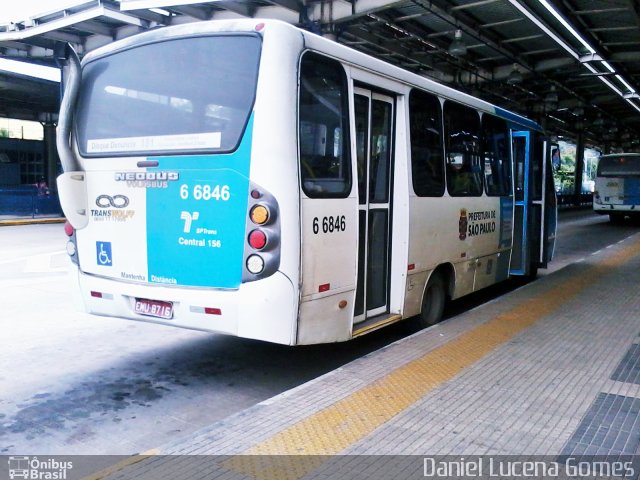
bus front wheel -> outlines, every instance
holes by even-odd
[[[431,277],[426,287],[422,304],[422,309],[420,315],[418,316],[419,326],[423,328],[433,325],[439,322],[442,318],[445,305],[446,297],[444,280],[440,274],[434,273]]]

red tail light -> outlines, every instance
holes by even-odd
[[[267,242],[267,238],[264,232],[260,230],[252,230],[249,235],[248,240],[251,247],[257,250],[264,248]]]
[[[74,229],[72,225],[67,221],[66,221],[64,225],[64,231],[67,236],[70,237],[73,235],[74,231]]]
[[[269,191],[250,181],[247,215],[245,226],[244,263],[242,282],[250,282],[263,279],[275,273],[279,267],[280,259],[280,223],[278,203],[274,196]]]

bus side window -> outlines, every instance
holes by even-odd
[[[506,196],[511,194],[511,162],[509,157],[508,132],[508,127],[505,120],[484,113],[482,120],[482,147],[484,154],[484,167],[485,187],[488,196]]]
[[[477,110],[447,100],[444,105],[445,148],[447,163],[447,186],[449,194],[453,196],[481,196],[483,191],[480,138],[480,120]]]
[[[524,198],[524,165],[525,161],[527,140],[522,137],[514,137],[512,141],[513,143],[513,154],[515,170],[515,197],[516,201],[522,201]]]
[[[342,66],[339,62],[326,58],[314,53],[306,53],[301,60],[299,103],[299,136],[300,170],[302,189],[308,197],[314,198],[347,197],[351,190],[351,175],[349,149],[345,142],[349,139],[348,124],[347,89],[346,75]]]
[[[537,161],[532,161],[531,171],[530,194],[532,200],[537,201],[541,200],[543,195],[542,188],[543,183],[542,172],[542,163]],[[542,149],[542,145],[538,145],[538,149]],[[542,155],[539,152],[538,155]]]
[[[442,143],[442,119],[440,102],[437,97],[431,94],[413,89],[409,99],[410,117],[411,152],[412,180],[415,195],[422,197],[438,197],[443,195],[445,188]]]

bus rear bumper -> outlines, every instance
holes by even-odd
[[[601,214],[608,214],[617,212],[631,214],[640,214],[640,205],[630,204],[594,204],[593,206],[594,212]]]
[[[238,290],[208,289],[198,289],[127,283],[84,273],[78,270],[78,283],[85,311],[96,315],[116,317],[165,325],[249,338],[290,345],[294,344],[296,336],[297,298],[293,285],[287,276],[278,272],[263,280],[242,284]],[[139,299],[170,303],[172,308],[171,318],[163,318],[137,313],[135,306]]]

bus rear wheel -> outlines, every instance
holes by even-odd
[[[442,318],[446,300],[446,296],[444,280],[440,274],[434,273],[431,277],[426,287],[422,304],[422,309],[418,319],[418,323],[421,328],[425,328],[439,322]]]

